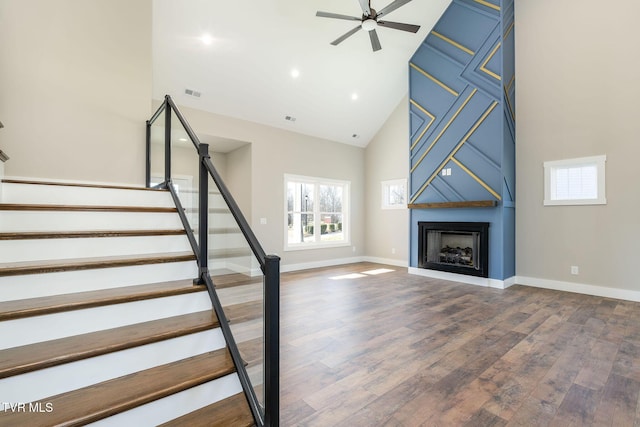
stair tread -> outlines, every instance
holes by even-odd
[[[8,377],[104,354],[206,330],[220,326],[213,310],[208,310],[115,328],[6,349],[0,351],[0,378]]]
[[[186,234],[185,229],[155,229],[153,230],[99,230],[77,231],[53,231],[31,232],[18,232],[0,233],[0,240],[24,240],[70,238],[116,237],[134,237],[155,236],[178,235]]]
[[[206,287],[202,285],[194,286],[191,280],[181,280],[177,281],[129,286],[107,289],[50,296],[0,302],[0,321],[81,309],[113,304],[189,293],[206,291]]]
[[[195,259],[195,255],[190,252],[172,252],[170,253],[160,253],[112,256],[55,260],[23,261],[19,262],[4,263],[0,263],[0,277],[4,276],[28,274],[48,273],[65,271],[128,266],[172,262],[190,261]]]
[[[57,425],[74,426],[84,425],[116,414],[235,372],[234,364],[226,347],[224,348],[117,378],[80,389],[47,398],[42,400],[51,404],[53,412],[0,412],[0,425],[28,425],[32,427]]]
[[[0,203],[0,211],[83,211],[106,212],[127,212],[150,213],[174,213],[178,210],[174,207],[140,206],[126,206],[104,205],[68,205],[58,204],[4,203]]]
[[[263,314],[263,300],[256,300],[225,306],[224,307],[224,311],[227,318],[230,322],[235,323],[245,322],[257,319],[262,318]]]
[[[2,182],[5,183],[39,185],[62,186],[78,187],[97,188],[115,189],[132,190],[155,191],[169,191],[164,189],[140,187],[131,185],[96,184],[84,183],[78,183],[70,182],[70,183],[50,181],[29,180],[13,179],[3,179]]]
[[[211,271],[211,278],[215,285],[216,289],[221,289],[240,286],[245,286],[243,285],[262,283],[263,277],[261,276],[256,276],[252,277],[241,273],[230,273],[222,271],[217,271],[213,270],[215,271]]]
[[[195,427],[226,427],[230,426],[239,427],[250,427],[255,425],[250,409],[245,396],[242,392],[227,398],[160,425],[160,427],[180,427],[184,426]]]

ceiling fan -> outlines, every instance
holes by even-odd
[[[372,9],[369,0],[358,0],[363,12],[362,17],[356,17],[326,12],[318,11],[315,16],[322,17],[340,19],[354,21],[360,21],[359,25],[332,42],[331,45],[337,45],[361,29],[368,31],[373,51],[377,51],[381,49],[381,45],[376,30],[377,26],[400,30],[415,33],[419,30],[420,26],[410,24],[378,20],[384,15],[386,15],[411,1],[412,0],[396,0],[391,3],[379,11]]]

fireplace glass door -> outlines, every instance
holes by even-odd
[[[419,267],[477,276],[488,277],[488,223],[477,223],[419,222]]]

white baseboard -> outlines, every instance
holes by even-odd
[[[499,289],[505,289],[516,283],[515,277],[511,277],[504,280],[500,280],[480,277],[466,275],[413,267],[408,267],[408,273],[427,277],[458,282],[468,284]]]
[[[375,257],[365,256],[364,258],[363,256],[363,261],[375,263],[395,266],[402,267],[407,267],[408,265],[407,261],[405,260],[392,259]]]
[[[547,289],[591,295],[609,298],[619,299],[637,302],[640,302],[640,291],[616,288],[570,282],[537,278],[524,276],[515,276],[515,283],[522,285]]]
[[[303,263],[293,264],[281,265],[281,272],[289,272],[302,270],[314,268],[318,268],[334,266],[354,263],[361,262],[365,261],[365,257],[349,257],[351,258],[346,258],[330,259],[326,260]]]

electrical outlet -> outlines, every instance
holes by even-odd
[[[260,224],[262,225],[266,225],[267,223],[267,218],[263,217],[261,218],[260,219]]]
[[[579,273],[579,267],[577,266],[571,266],[571,274],[574,275],[578,275]]]
[[[356,248],[354,245],[352,248],[352,252],[356,252]]]
[[[396,249],[395,248],[391,248],[391,253],[394,254],[396,253]]]

